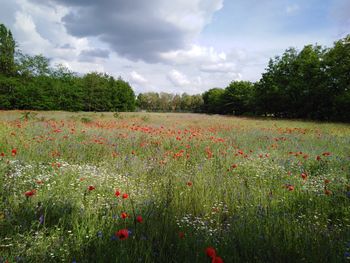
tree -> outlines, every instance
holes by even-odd
[[[207,113],[214,113],[218,114],[223,113],[223,106],[222,108],[223,102],[223,97],[225,93],[225,90],[220,88],[214,88],[209,90],[203,94],[203,111]]]
[[[45,76],[49,76],[51,73],[50,64],[50,60],[42,55],[43,54],[31,56],[29,55],[19,53],[18,56],[18,62],[17,64],[18,72],[21,76],[26,77]]]
[[[254,110],[253,100],[254,96],[254,86],[252,82],[246,81],[233,81],[225,90],[223,98],[223,112],[227,114],[241,115],[248,112],[252,113]]]
[[[328,104],[327,108],[332,114],[331,118],[337,120],[350,121],[350,34],[344,38],[334,43],[334,47],[328,50],[325,54],[323,64],[323,70],[326,74],[327,92],[328,93],[324,95],[333,97],[332,104]]]
[[[13,38],[11,31],[6,28],[4,24],[0,24],[0,74],[3,74],[7,76],[11,76],[15,75],[16,72],[15,61],[14,57],[16,44],[14,39]]]
[[[118,103],[113,104],[113,109],[119,111],[134,111],[136,105],[135,96],[134,92],[128,82],[126,82],[119,77],[115,82],[115,86],[116,88],[112,95],[115,99],[114,101]]]

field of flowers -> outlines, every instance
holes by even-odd
[[[347,262],[350,257],[350,125],[277,120],[251,119],[190,114],[112,113],[22,112],[0,112],[0,262],[241,262]]]

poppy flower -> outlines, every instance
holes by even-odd
[[[34,196],[36,194],[36,190],[34,189],[32,190],[26,191],[24,194],[27,198],[30,197]]]
[[[325,184],[329,184],[330,182],[330,180],[329,179],[325,179],[324,182]]]
[[[302,173],[301,175],[302,179],[306,180],[307,178],[307,174],[306,173]]]
[[[290,191],[293,191],[294,190],[294,186],[289,184],[286,184],[284,187]]]
[[[15,156],[17,153],[17,149],[12,149],[11,154],[13,156]]]
[[[184,238],[185,236],[184,232],[179,232],[179,234],[178,234],[180,239]]]
[[[121,193],[120,192],[119,190],[116,190],[115,195],[117,197],[119,197]]]
[[[119,231],[115,233],[115,236],[119,238],[120,240],[124,240],[128,238],[129,234],[128,230],[126,229],[123,229],[119,230]]]
[[[136,221],[140,223],[144,222],[143,221],[143,219],[141,215],[140,215],[136,217]]]
[[[95,186],[90,185],[89,187],[88,185],[88,190],[90,191],[95,190]]]
[[[129,216],[128,215],[126,212],[122,212],[121,214],[121,218],[124,219],[125,219]]]
[[[224,263],[223,259],[220,257],[216,257],[212,258],[212,263]]]
[[[126,193],[125,192],[122,196],[123,199],[127,199],[128,198],[128,194]]]
[[[191,187],[193,184],[190,180],[188,183],[187,181],[187,186]]]
[[[322,158],[318,155],[316,158],[317,161],[320,161],[321,159]]]
[[[4,157],[5,155],[4,151],[3,153],[2,151],[0,154],[1,157]]]
[[[212,247],[207,247],[205,251],[206,255],[211,258],[212,258],[212,259],[216,257],[216,250]]]
[[[324,191],[326,195],[331,195],[332,193],[333,192],[327,189],[324,190]]]

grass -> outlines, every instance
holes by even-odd
[[[205,252],[206,247],[213,247],[224,262],[347,262],[350,257],[350,126],[346,124],[316,123],[295,121],[251,119],[193,114],[140,113],[100,113],[37,112],[24,119],[21,111],[4,112],[0,113],[0,194],[0,262],[212,262]],[[128,237],[123,241],[115,234],[122,229],[127,229]]]

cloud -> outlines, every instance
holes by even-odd
[[[295,4],[291,4],[293,5],[288,5],[286,8],[286,12],[287,14],[291,14],[295,13],[300,9],[299,5]]]
[[[42,49],[45,48],[45,49],[50,48],[51,44],[48,40],[43,38],[37,31],[36,25],[35,24],[31,16],[23,12],[19,11],[15,13],[15,19],[14,28],[16,32],[20,32],[20,36],[19,39],[21,43],[21,46],[26,48],[27,50],[30,46],[31,51],[38,54],[38,53],[42,53]]]
[[[339,37],[344,37],[348,34],[350,33],[350,11],[349,13],[350,7],[350,1],[346,0],[335,0],[335,4],[331,13],[333,18],[334,18],[338,25],[338,31]]]
[[[194,63],[215,63],[222,62],[226,60],[226,54],[223,52],[218,52],[212,47],[208,47],[197,45],[192,45],[186,49],[182,49],[161,53],[160,55],[163,60],[168,63],[179,65]]]
[[[227,63],[219,63],[215,64],[203,65],[200,67],[200,70],[204,72],[211,72],[215,73],[220,72],[222,73],[227,72],[233,72],[236,70],[236,66],[234,63],[230,62],[225,62]]]
[[[190,84],[190,82],[187,77],[187,76],[180,72],[174,69],[168,73],[167,77],[170,82],[177,87],[182,87],[186,86]]]
[[[80,52],[78,60],[81,61],[92,62],[97,60],[98,59],[106,59],[108,58],[110,53],[108,50],[104,49],[94,48],[96,49],[83,50]]]
[[[148,81],[145,77],[144,77],[135,71],[131,71],[133,72],[130,72],[130,80],[131,82],[136,84],[139,85],[143,85],[149,82]]]
[[[158,0],[148,0],[150,1],[138,0],[131,1],[119,0],[112,1],[106,0],[97,1],[67,0],[51,0],[51,4],[69,7],[71,10],[62,19],[66,29],[72,35],[76,37],[94,37],[109,45],[109,47],[120,55],[134,61],[141,60],[149,62],[159,62],[161,53],[173,50],[182,49],[189,45],[192,41],[210,21],[214,12],[222,8],[223,0],[193,0],[191,1],[179,0],[173,2]],[[47,5],[47,1],[39,0],[32,0],[30,1]]]

